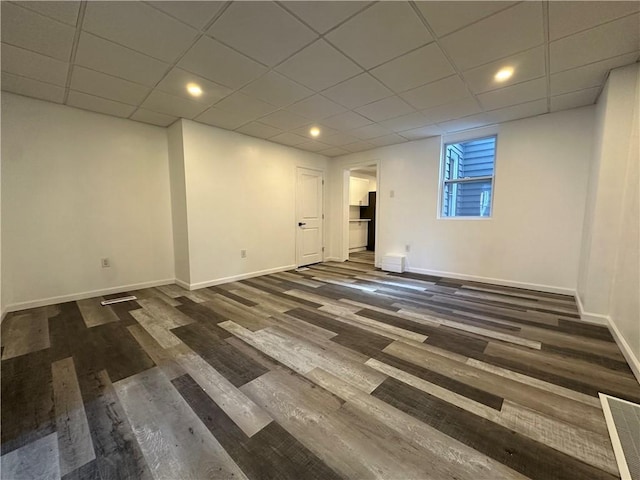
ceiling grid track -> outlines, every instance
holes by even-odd
[[[548,0],[544,0],[542,3],[543,11],[543,26],[545,46],[544,52],[545,60],[545,67],[547,102],[547,113],[551,112],[551,85],[550,78],[551,74],[550,69],[550,43],[549,20],[549,4]]]
[[[74,36],[72,44],[71,54],[70,54],[68,71],[65,86],[63,101],[62,103],[66,105],[69,97],[72,75],[80,36],[82,29],[85,14],[87,5],[87,0],[82,0],[80,3]]]

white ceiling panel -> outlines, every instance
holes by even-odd
[[[246,116],[247,119],[251,119],[259,117],[275,111],[278,107],[258,99],[251,97],[239,92],[237,92],[220,101],[215,106],[217,108],[231,112],[236,112]]]
[[[353,143],[360,140],[358,138],[348,134],[342,133],[337,133],[332,135],[327,136],[323,136],[322,141],[327,144],[331,146],[340,146],[348,144]]]
[[[274,2],[234,2],[229,7],[213,25],[208,32],[208,34],[265,65],[274,66],[317,38],[318,35]]]
[[[235,111],[227,111],[215,107],[211,107],[194,119],[197,120],[196,121],[221,128],[231,130],[233,130],[250,121],[252,118],[241,112]]]
[[[357,112],[369,119],[375,122],[378,122],[410,113],[414,111],[413,108],[404,101],[399,96],[393,96],[372,103],[356,109]]]
[[[2,44],[1,56],[2,64],[2,71],[56,85],[65,86],[69,68],[69,64],[40,54],[6,44]]]
[[[377,137],[367,141],[377,147],[379,147],[396,144],[403,143],[407,141],[407,139],[397,134],[393,133],[385,136]]]
[[[416,112],[412,113],[380,122],[380,125],[395,132],[399,132],[426,126],[435,123],[426,117],[422,113]]]
[[[174,123],[179,118],[171,116],[162,114],[141,108],[138,108],[130,118],[132,120],[155,125],[163,127],[166,127]]]
[[[472,97],[468,97],[424,110],[421,113],[433,123],[437,123],[468,116],[481,112],[481,109],[476,99]]]
[[[640,14],[635,14],[561,39],[550,44],[550,63],[551,73],[555,73],[605,59],[624,54],[640,51]]]
[[[333,115],[344,112],[346,109],[340,105],[319,94],[317,94],[300,101],[289,107],[286,109],[292,112],[306,117],[312,120],[318,121]]]
[[[324,150],[320,151],[321,154],[330,157],[335,157],[347,154],[349,153],[348,151],[340,147],[331,147],[331,148]]]
[[[150,86],[155,86],[168,69],[168,65],[155,59],[87,33],[83,32],[80,37],[79,43],[76,55],[76,64],[135,82]]]
[[[296,134],[287,132],[276,135],[270,139],[273,141],[285,145],[291,146],[295,146],[308,141],[306,138]]]
[[[479,127],[491,124],[492,123],[485,113],[480,113],[474,115],[437,124],[445,133],[455,132]]]
[[[587,89],[551,97],[551,112],[591,105],[595,102],[600,91],[599,87]]]
[[[610,1],[600,2],[592,1],[588,2],[582,1],[553,1],[549,3],[549,34],[552,41],[581,31],[586,30],[615,19],[640,11],[640,2],[636,1]]]
[[[344,146],[340,147],[352,153],[354,153],[371,149],[376,147],[374,145],[368,142],[360,141],[346,145],[342,145]]]
[[[330,146],[321,142],[315,141],[307,141],[305,142],[300,144],[295,147],[298,148],[308,151],[313,152],[318,152],[330,148]]]
[[[478,99],[485,111],[496,109],[540,99],[546,97],[547,92],[546,79],[543,77],[538,79],[521,83],[478,95]]]
[[[205,110],[206,106],[202,104],[180,97],[164,93],[158,90],[154,90],[141,105],[144,108],[167,115],[192,119]]]
[[[79,1],[20,1],[14,3],[25,8],[32,10],[41,14],[52,18],[61,22],[69,24],[75,27],[77,22],[80,3]]]
[[[288,111],[280,110],[261,118],[259,122],[284,130],[289,130],[294,129],[303,125],[308,124],[309,120],[307,118]]]
[[[321,126],[317,123],[309,123],[299,127],[290,130],[291,132],[302,136],[310,140],[324,141],[323,139],[334,134],[338,133],[338,131],[325,126]],[[320,132],[319,136],[315,137],[310,134],[310,128],[315,127],[320,129]]]
[[[418,109],[424,109],[448,103],[464,98],[468,96],[467,88],[458,75],[453,76],[413,89],[399,95],[411,105]]]
[[[393,95],[392,91],[386,87],[380,82],[367,73],[364,73],[324,91],[323,94],[338,103],[348,108],[355,108],[381,99]]]
[[[314,92],[307,88],[283,76],[276,72],[271,71],[244,87],[241,91],[246,94],[265,101],[279,107],[284,107],[304,98],[311,96]]]
[[[277,67],[278,71],[304,85],[317,91],[327,88],[362,72],[362,69],[349,59],[323,40],[318,40],[293,56]]]
[[[371,124],[372,122],[366,118],[352,111],[349,111],[323,119],[322,124],[338,130],[349,130]]]
[[[416,4],[418,8],[425,17],[437,36],[441,37],[445,35],[509,7],[517,2],[497,1],[462,1],[456,2],[446,1],[418,1]]]
[[[496,110],[486,113],[487,118],[493,123],[500,123],[547,113],[547,98],[542,99]]]
[[[210,38],[203,36],[186,54],[177,65],[179,67],[202,76],[215,82],[234,89],[239,88],[267,71],[267,68],[222,44]],[[225,68],[220,68],[221,64]]]
[[[481,93],[544,76],[546,72],[544,47],[540,46],[530,50],[461,73],[467,84],[473,93]],[[505,81],[501,82],[496,81],[494,77],[497,72],[503,67],[510,67],[514,69],[512,77]]]
[[[176,67],[174,67],[162,80],[157,86],[157,89],[170,94],[183,97],[196,102],[210,105],[224,97],[230,94],[232,90],[228,88],[210,81],[204,78]],[[187,90],[187,84],[194,83],[201,87],[203,93],[198,97],[192,96]]]
[[[398,134],[409,140],[414,140],[436,136],[444,133],[440,127],[436,125],[432,125],[409,130],[403,131]]]
[[[11,3],[5,1],[1,2],[1,37],[3,42],[29,50],[64,61],[69,61],[75,32],[75,27],[57,21]]]
[[[163,61],[172,63],[192,44],[198,34],[196,30],[141,2],[109,2],[93,1],[87,3],[83,26],[85,30],[107,39]]]
[[[73,106],[78,108],[123,118],[129,117],[135,109],[135,107],[130,105],[74,91],[70,91],[68,96],[67,105]]]
[[[1,79],[2,89],[6,91],[26,96],[44,100],[56,103],[62,103],[64,98],[65,88],[25,77],[16,76],[6,72],[2,72]]]
[[[151,88],[138,84],[79,66],[75,66],[72,74],[70,88],[77,91],[120,102],[132,105],[139,105],[151,91]]]
[[[379,124],[370,124],[350,130],[349,129],[348,133],[355,136],[360,139],[364,140],[381,136],[389,134],[393,132]]]
[[[352,15],[361,10],[372,2],[350,1],[285,1],[282,5],[301,19],[319,33],[324,33],[345,20]]]
[[[558,95],[601,85],[603,84],[609,71],[614,68],[630,64],[637,60],[639,54],[627,54],[562,72],[550,76],[551,95]]]
[[[455,73],[453,68],[436,43],[432,43],[377,67],[371,71],[372,75],[381,81],[395,92],[402,92],[445,77]]]
[[[209,1],[152,1],[148,3],[154,7],[191,26],[199,30],[206,26],[221,9],[225,4],[225,2]]]
[[[251,136],[266,139],[282,133],[282,130],[259,122],[251,122],[245,125],[244,125],[236,130],[237,132],[245,134]]]
[[[380,2],[369,8],[328,34],[326,38],[333,44],[365,68],[372,68],[407,52],[430,42],[432,38],[428,31],[408,3],[404,2]]]
[[[540,45],[544,42],[544,34],[542,12],[542,2],[532,1],[518,4],[445,37],[440,40],[440,44],[449,55],[455,65],[463,71],[513,54]]]

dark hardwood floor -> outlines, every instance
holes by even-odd
[[[613,479],[619,476],[597,393],[602,392],[639,403],[640,387],[606,328],[581,323],[572,297],[413,274],[389,274],[373,269],[371,254],[361,253],[345,263],[328,263],[190,292],[173,285],[132,292],[139,300],[102,307],[102,297],[12,313],[2,323],[2,463],[2,478],[129,479],[197,479],[212,478],[289,479],[376,478],[401,479]]]

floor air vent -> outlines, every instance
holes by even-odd
[[[108,300],[105,300],[101,302],[102,307],[103,306],[107,306],[113,304],[125,302],[130,301],[137,300],[137,297],[133,296],[126,296],[124,297],[120,297]]]
[[[640,405],[600,393],[600,398],[619,469],[622,480],[640,480]]]

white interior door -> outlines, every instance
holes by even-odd
[[[296,238],[296,262],[298,266],[302,266],[323,261],[323,172],[315,170],[298,167],[297,171],[296,210],[296,227],[297,231]]]

